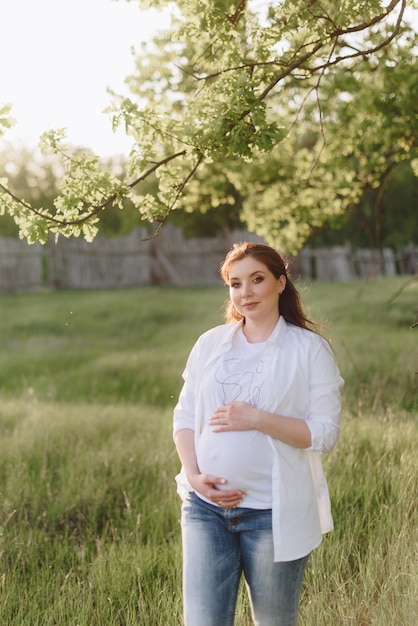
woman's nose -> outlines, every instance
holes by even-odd
[[[252,294],[252,286],[251,282],[248,283],[244,282],[243,285],[243,294],[244,296],[248,296]]]

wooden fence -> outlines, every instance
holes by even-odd
[[[14,238],[0,238],[0,291],[27,291],[39,289],[44,284],[43,261],[43,251],[41,244],[34,244],[30,246],[25,242]]]
[[[124,237],[111,239],[106,237],[98,236],[93,243],[89,243],[82,239],[74,238],[70,239],[60,238],[57,243],[49,242],[45,251],[47,274],[47,284],[56,289],[69,289],[120,288],[151,284],[151,259],[149,242],[141,241],[146,234],[136,229],[129,235]]]
[[[307,280],[332,281],[339,281],[350,280],[357,277],[383,276],[393,276],[401,274],[418,274],[418,248],[411,245],[398,253],[389,248],[381,250],[360,248],[354,250],[349,246],[336,246],[325,248],[304,248],[293,261],[292,275],[298,275]]]
[[[235,241],[262,241],[259,237],[244,231],[220,234],[213,238],[186,239],[181,229],[168,225],[163,229],[158,237],[152,240],[144,240],[145,231],[135,230],[128,236],[112,239],[98,236],[91,244],[79,239],[60,238],[57,243],[50,241],[45,247],[38,244],[29,246],[26,242],[11,238],[0,238],[0,292],[36,290],[45,287],[56,289],[81,289],[116,288],[162,284],[178,286],[207,285],[221,284],[219,273],[219,263]],[[392,276],[399,274],[418,274],[418,247],[410,245],[397,254],[392,249],[376,250],[364,249],[352,250],[350,246],[337,246],[318,249],[304,248],[296,257],[290,258],[290,271],[293,278],[324,281],[342,281],[360,277],[381,275]]]

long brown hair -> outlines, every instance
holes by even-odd
[[[264,264],[274,276],[277,280],[283,274],[286,278],[286,286],[280,297],[280,313],[287,322],[308,330],[314,330],[309,326],[317,326],[317,324],[307,318],[303,310],[300,296],[292,282],[289,278],[287,272],[287,265],[277,251],[265,244],[244,242],[234,244],[233,248],[229,251],[221,265],[220,273],[226,285],[229,285],[229,274],[232,263],[247,257],[254,257]],[[243,317],[236,309],[230,299],[226,304],[225,313],[225,317],[227,324],[241,320]]]

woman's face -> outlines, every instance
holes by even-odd
[[[266,265],[254,257],[248,256],[240,260],[232,262],[229,271],[229,291],[231,300],[237,311],[248,320],[261,321],[279,319],[279,295],[285,287],[286,279],[283,274],[277,280]]]

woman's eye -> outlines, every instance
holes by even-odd
[[[230,287],[233,288],[237,288],[239,287],[239,283],[238,282],[234,282],[230,284]]]
[[[257,276],[254,278],[254,282],[258,283],[261,282],[262,282],[263,278],[262,276]]]

